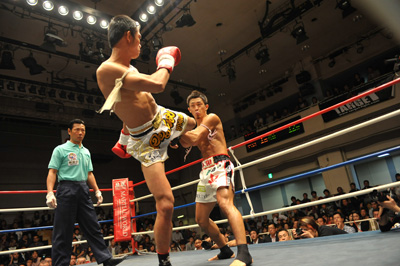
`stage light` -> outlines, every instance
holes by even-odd
[[[269,61],[270,59],[268,49],[266,46],[261,46],[256,54],[256,59],[260,61],[260,65],[262,65]]]
[[[84,97],[83,94],[79,94],[77,97],[78,101],[81,103],[85,102],[84,101]]]
[[[46,88],[42,86],[41,86],[38,92],[39,92],[39,95],[44,96],[46,95]]]
[[[30,6],[34,6],[37,5],[38,1],[39,0],[26,0],[26,1]]]
[[[7,89],[10,90],[15,91],[15,83],[13,81],[9,81],[7,85]]]
[[[97,20],[95,16],[89,15],[87,18],[87,23],[91,25],[94,25],[95,24]]]
[[[336,59],[331,59],[331,60],[328,64],[329,67],[332,68],[334,67],[336,63],[335,60]]]
[[[75,93],[71,92],[68,94],[68,99],[72,101],[75,101]]]
[[[141,52],[141,60],[145,61],[149,61],[150,59],[151,50],[150,49],[146,44],[142,49]]]
[[[31,85],[29,89],[29,93],[33,94],[37,94],[37,87],[35,85]]]
[[[86,97],[86,102],[90,104],[93,104],[93,96],[90,95]]]
[[[164,0],[156,0],[154,1],[156,5],[161,7],[162,6],[164,5]]]
[[[36,75],[41,73],[46,70],[44,67],[38,64],[37,63],[31,52],[31,54],[27,57],[26,57],[21,60],[23,63],[25,67],[29,68],[29,71],[30,75]]]
[[[356,45],[357,49],[356,47],[356,52],[359,54],[363,53],[364,49],[364,47],[361,43],[357,43]]]
[[[69,11],[68,7],[64,6],[60,6],[58,9],[59,14],[63,16],[64,16],[68,15]]]
[[[24,83],[20,83],[18,87],[18,91],[21,92],[26,92],[26,85]]]
[[[42,45],[40,47],[45,50],[51,52],[55,53],[56,51],[56,46],[63,47],[67,47],[68,44],[63,39],[58,36],[58,31],[50,25],[49,25],[46,30],[45,32],[44,41]]]
[[[50,1],[44,1],[43,4],[43,9],[47,10],[45,11],[49,11],[53,10],[54,6],[54,3]]]
[[[227,67],[226,69],[226,73],[228,77],[229,82],[232,82],[236,80],[236,73],[235,66],[230,63]]]
[[[291,34],[296,40],[296,44],[299,44],[305,41],[310,38],[306,35],[306,33],[304,27],[304,25],[300,24],[296,24]]]
[[[4,88],[4,80],[0,80],[0,90],[3,90]]]
[[[109,22],[108,21],[103,19],[103,20],[100,21],[100,27],[104,29],[107,29],[109,25]]]
[[[148,10],[146,11],[150,14],[155,14],[156,13],[156,9],[154,5],[149,5],[146,10]]]
[[[154,38],[152,40],[152,45],[155,52],[156,50],[156,52],[163,47],[162,39],[156,36],[154,36]]]
[[[143,22],[147,22],[148,21],[148,17],[147,14],[143,13],[141,13],[139,17],[139,19]]]
[[[48,93],[49,97],[51,98],[55,98],[56,96],[56,90],[55,89],[51,89]]]
[[[349,0],[337,0],[337,3],[336,8],[338,8],[342,10],[342,17],[344,18],[356,11],[358,9],[353,8]]]
[[[193,18],[190,13],[184,13],[176,22],[176,26],[177,28],[186,26],[189,27],[190,27],[197,23],[196,22]]]
[[[14,70],[16,69],[14,64],[13,61],[13,55],[11,51],[6,51],[8,50],[4,51],[3,51],[0,63],[0,69],[5,69]]]
[[[59,97],[63,99],[66,99],[67,98],[67,94],[66,91],[63,90],[59,92]]]
[[[178,105],[184,101],[184,100],[180,95],[177,89],[178,88],[174,88],[171,92],[170,95],[174,100],[175,105]]]
[[[73,18],[76,20],[82,20],[83,16],[83,13],[80,11],[74,11],[73,14]]]

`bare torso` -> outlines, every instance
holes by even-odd
[[[130,128],[134,128],[140,126],[149,121],[153,118],[157,110],[157,105],[151,93],[142,91],[138,88],[134,90],[130,89],[125,89],[123,85],[121,89],[121,102],[119,102],[114,105],[114,113]],[[106,99],[108,97],[115,85],[115,81],[117,78],[121,78],[125,71],[129,70],[129,67],[118,63],[105,61],[97,70],[97,78],[99,87]],[[135,75],[134,71],[128,75]]]
[[[213,127],[209,129],[214,132],[215,129],[217,133],[214,136],[212,140],[209,140],[208,137],[202,137],[199,141],[197,146],[201,152],[203,159],[213,156],[221,154],[227,154],[227,147],[224,134],[223,129],[222,123],[218,117],[218,123]],[[214,114],[208,114],[210,115],[217,116]]]

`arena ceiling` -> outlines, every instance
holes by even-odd
[[[360,11],[357,5],[353,4],[354,10],[346,10],[349,14],[345,17],[338,3],[350,1],[319,0],[278,0],[269,2],[257,0],[236,1],[228,0],[166,0],[164,6],[145,23],[141,22],[143,38],[143,46],[148,45],[151,50],[149,62],[140,57],[135,66],[142,72],[151,74],[155,67],[152,43],[155,37],[165,46],[174,45],[182,50],[182,61],[175,69],[171,77],[171,84],[166,92],[156,97],[159,103],[169,106],[175,105],[170,94],[174,89],[184,98],[193,88],[204,89],[211,101],[223,101],[232,105],[255,92],[259,92],[283,78],[293,77],[301,70],[302,66],[316,60],[328,65],[332,53],[343,47],[351,45],[355,48],[359,44],[364,44],[370,34],[381,28],[376,22]],[[68,47],[57,47],[57,54],[64,53],[64,57],[38,51],[29,46],[16,49],[14,53],[16,64],[21,64],[20,60],[32,52],[37,61],[52,75],[37,75],[28,77],[39,81],[66,80],[92,79],[98,64],[91,64],[84,60],[80,60],[80,44],[86,46],[87,38],[92,34],[99,40],[105,41],[104,31],[92,30],[88,26],[82,27],[67,23],[62,16],[49,16],[30,10],[25,0],[4,0],[1,4],[1,25],[2,50],[6,49],[7,42],[17,41],[38,47],[43,43],[44,33],[50,24],[57,29],[58,36],[68,43]],[[145,9],[150,0],[75,0],[61,2],[75,4],[84,8],[89,13],[111,17],[118,14],[126,14],[137,20],[141,10]],[[196,23],[191,26],[177,27],[176,23],[184,14],[190,14]],[[292,32],[302,26],[308,38],[299,44]],[[21,71],[1,70],[1,74],[26,77],[25,70]],[[176,107],[185,108],[184,102]],[[104,50],[105,56],[109,52],[106,46]],[[96,87],[89,82],[89,87]]]

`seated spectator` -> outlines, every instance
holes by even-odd
[[[298,234],[297,234],[296,230],[292,230],[292,233],[294,238],[309,238],[322,237],[332,235],[342,234],[346,234],[348,233],[344,231],[337,228],[332,227],[328,226],[323,226],[325,225],[319,226],[315,221],[315,220],[309,217],[305,217],[300,220],[299,224],[300,228],[303,231]]]
[[[370,65],[367,69],[368,75],[368,81],[370,81],[380,76],[380,74],[379,70],[378,70],[371,66]]]
[[[297,205],[297,198],[294,196],[292,196],[291,198],[292,204],[291,202],[291,206]]]
[[[293,239],[290,233],[285,229],[281,229],[283,230],[278,231],[277,235],[279,240],[279,242],[281,242],[293,240]]]
[[[312,196],[311,201],[317,201],[319,199],[317,195],[317,192],[316,191],[312,191],[311,194]]]
[[[347,232],[348,233],[354,233],[356,232],[354,228],[350,226],[344,224],[345,217],[342,213],[338,212],[335,212],[333,215],[335,226],[335,227]]]
[[[301,203],[307,203],[311,201],[308,197],[308,194],[307,193],[303,193],[303,201],[302,199]]]
[[[329,190],[327,189],[326,188],[323,192],[324,196],[323,198],[327,198],[332,197],[332,196]]]
[[[254,122],[253,121],[254,128],[258,129],[262,127],[263,127],[264,123],[264,121],[260,114],[256,114],[256,118]]]
[[[39,256],[38,251],[32,251],[31,256],[32,262],[32,266],[39,266],[41,259]]]
[[[20,254],[20,253],[15,252],[10,255],[10,258],[8,264],[10,266],[19,266],[21,264],[25,263],[25,262],[21,255]]]
[[[313,97],[312,98],[312,105],[316,105],[320,102],[318,100],[315,96]]]
[[[180,230],[176,230],[172,232],[172,241],[177,242],[175,243],[180,243],[178,242],[184,239],[182,233],[181,234]]]
[[[194,239],[191,235],[189,238],[189,240],[186,244],[186,250],[195,250],[195,246]]]
[[[366,208],[361,208],[360,211],[360,219],[363,220],[371,218],[369,216]],[[361,225],[362,231],[370,231],[371,229],[370,222],[368,221],[364,221],[360,223],[362,224]]]
[[[279,239],[276,233],[277,231],[276,227],[274,223],[272,223],[268,225],[268,231],[269,235],[264,235],[263,243],[264,242],[278,242],[279,240]]]
[[[86,264],[86,259],[83,257],[79,257],[78,259],[77,257],[76,265]]]
[[[70,266],[75,265],[76,265],[76,263],[77,257],[75,253],[71,253]]]
[[[349,219],[351,221],[350,226],[352,226],[356,231],[357,232],[361,232],[363,231],[361,226],[361,222],[359,222],[360,218],[360,214],[356,211],[354,211],[350,214]]]
[[[319,226],[324,225],[326,225],[326,219],[322,217],[318,217],[316,221]]]
[[[120,254],[121,254],[122,250],[120,245],[118,245],[120,244],[114,241],[116,240],[112,239],[111,238],[109,246],[107,248],[112,255],[113,256]],[[79,253],[75,252],[76,253],[78,254]],[[79,255],[77,256],[80,257]]]
[[[170,252],[178,252],[179,251],[177,243],[174,241],[172,241],[170,245]]]
[[[355,73],[354,75],[353,86],[354,87],[358,86],[364,83],[365,83],[364,78],[361,77],[359,73]]]
[[[263,240],[265,239],[260,238],[256,230],[252,230],[250,233],[250,242],[247,244],[257,244],[266,242]]]
[[[195,250],[203,250],[202,244],[202,240],[198,238],[196,238],[194,244],[195,242]]]
[[[45,256],[44,261],[46,261],[48,264],[48,266],[52,266],[52,259],[50,255],[46,255],[48,256]]]
[[[273,118],[273,122],[275,122],[279,120],[281,118],[278,112],[277,111],[273,111],[273,116],[272,114]]]
[[[264,120],[266,125],[271,124],[273,121],[273,116],[269,113],[271,112],[266,112],[265,114],[265,118]]]
[[[40,239],[38,235],[34,235],[36,236],[33,236],[33,241],[30,245],[29,247],[35,247],[44,246],[44,245],[40,240]],[[39,257],[43,255],[43,250],[36,251],[38,252],[38,255]]]

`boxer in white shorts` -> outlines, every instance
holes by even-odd
[[[136,128],[143,129],[143,125],[153,124],[154,119],[160,111],[158,106],[152,94],[162,93],[165,89],[173,69],[181,59],[181,53],[178,47],[171,46],[161,48],[158,52],[156,58],[157,69],[154,73],[148,74],[139,73],[134,67],[130,66],[131,60],[139,57],[141,48],[141,36],[139,23],[126,15],[117,15],[111,19],[108,29],[108,40],[112,51],[110,57],[99,66],[96,73],[98,85],[106,100],[104,105],[99,112],[106,110],[112,110],[124,124],[118,143],[112,149],[115,154],[122,158],[128,158],[132,155],[126,152],[126,148],[133,132],[134,137]],[[165,174],[163,159],[162,152],[164,145],[170,142],[176,131],[170,127],[164,132],[157,132],[164,137],[162,143],[159,148],[160,156],[156,156],[156,152],[147,152],[145,146],[139,146],[139,150],[146,150],[149,164],[142,162],[142,170],[146,183],[156,202],[157,217],[154,226],[154,234],[160,266],[170,266],[169,253],[170,242],[172,235],[172,219],[174,203],[174,198],[170,184]],[[190,130],[195,127],[195,120],[189,117],[182,130]],[[172,136],[167,138],[169,129]],[[175,120],[175,128],[179,121]],[[159,128],[165,126],[159,123]],[[127,127],[131,128],[131,134]],[[142,155],[138,154],[138,158]]]
[[[214,114],[207,114],[208,107],[208,102],[207,98],[204,94],[194,90],[187,98],[188,110],[194,117],[198,125],[196,129],[187,132],[182,135],[180,139],[181,145],[186,148],[193,146],[197,146],[201,152],[203,158],[205,158],[202,163],[202,170],[200,174],[200,181],[197,188],[196,203],[196,221],[199,225],[211,238],[216,243],[220,249],[220,253],[209,260],[227,259],[234,257],[234,253],[227,244],[225,238],[220,232],[218,227],[209,217],[216,203],[218,203],[220,209],[228,219],[236,240],[238,251],[236,258],[230,265],[233,266],[247,266],[252,264],[252,258],[248,250],[243,220],[241,214],[233,204],[234,198],[234,172],[233,165],[226,154],[227,148],[223,130],[222,122],[218,116]]]
[[[219,187],[230,187],[234,190],[234,167],[232,163],[229,159],[228,155],[222,154],[224,155],[218,155],[205,159],[202,163],[202,169],[200,173],[200,181],[197,187],[196,202],[205,203],[217,202],[217,191]]]
[[[183,113],[170,110],[160,106],[158,106],[158,111],[152,120],[139,127],[133,128],[128,128],[130,136],[127,147],[127,153],[131,154],[136,159],[141,162],[142,165],[146,167],[158,162],[163,162],[168,159],[167,151],[170,141],[180,136],[186,128],[187,122],[189,117]]]

